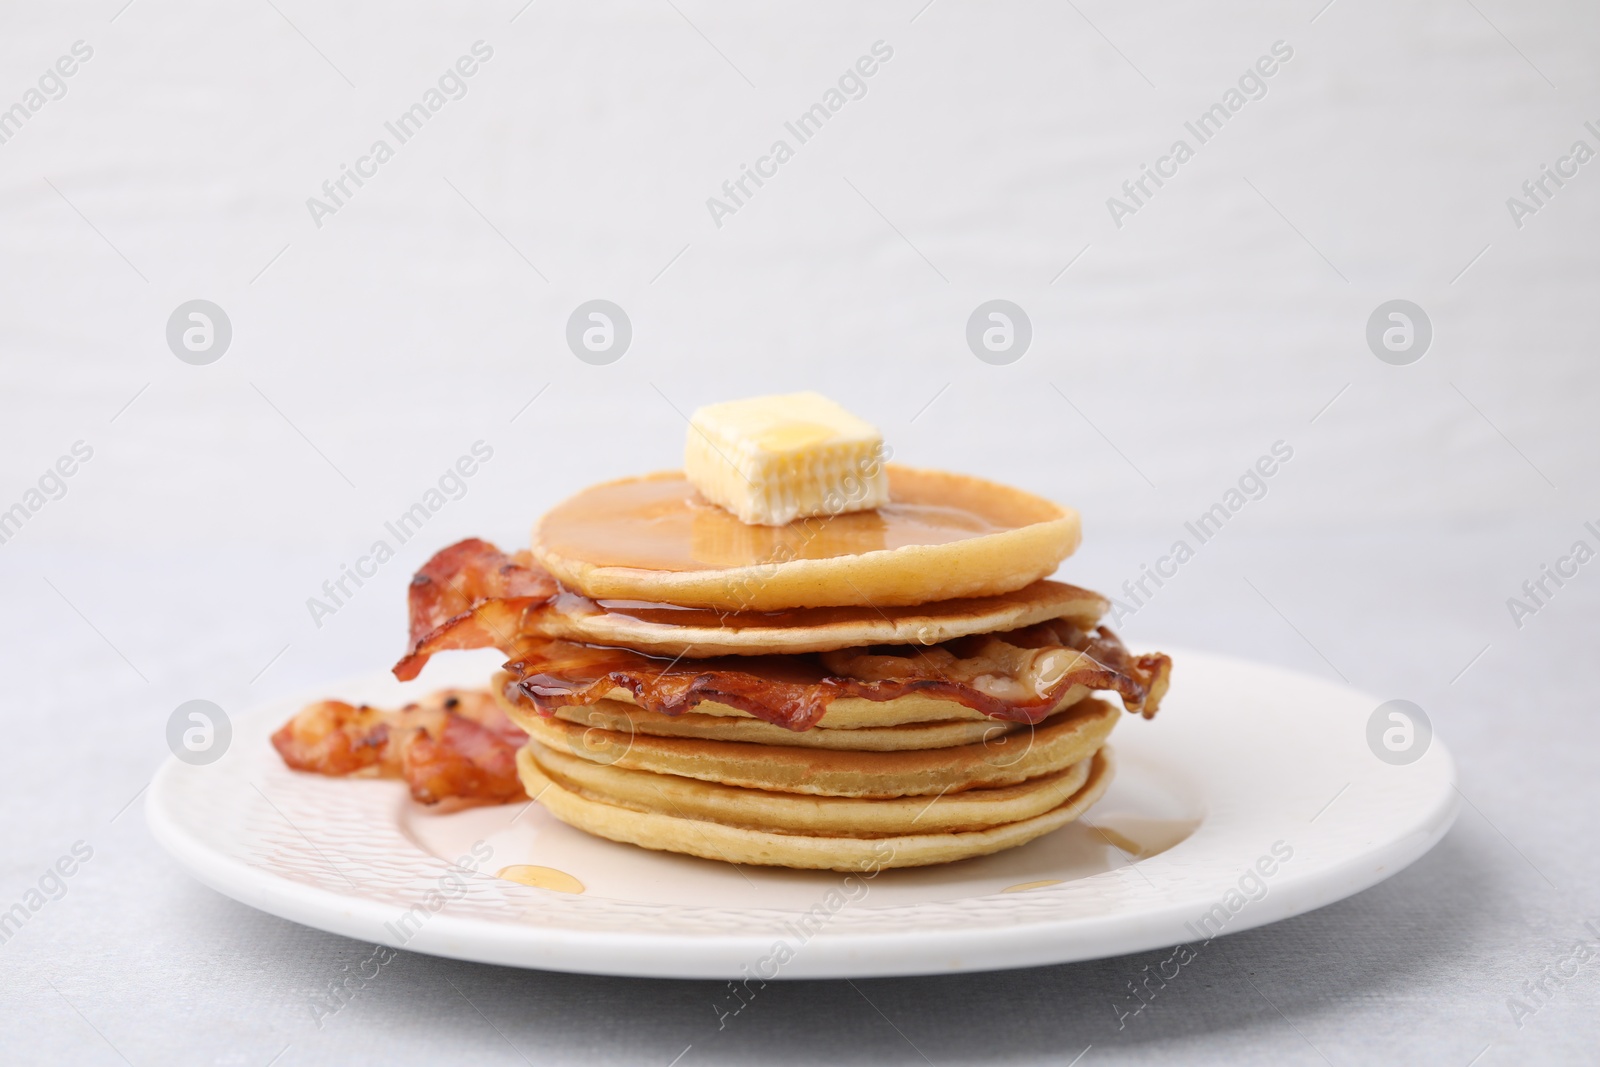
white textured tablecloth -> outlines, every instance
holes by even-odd
[[[0,910],[22,901],[58,861],[74,873],[0,947],[0,1057],[8,1062],[159,1063],[877,1063],[1586,1063],[1600,1059],[1600,955],[1562,977],[1576,941],[1600,942],[1595,708],[1600,562],[1529,602],[1523,589],[1600,523],[1594,350],[1600,163],[1575,161],[1575,141],[1600,149],[1600,8],[1572,3],[1036,4],[793,5],[779,10],[707,3],[397,5],[103,0],[0,13],[0,508],[27,512],[1,545]],[[406,954],[319,1029],[311,999],[371,949],[254,912],[194,883],[152,842],[139,809],[173,707],[198,696],[232,709],[389,663],[401,644],[404,583],[430,549],[471,533],[516,545],[536,513],[581,484],[676,462],[686,410],[713,399],[814,386],[882,425],[901,460],[998,476],[1079,506],[1087,541],[1064,575],[1115,592],[1280,440],[1294,459],[1123,628],[1132,643],[1201,645],[1284,664],[1421,704],[1460,762],[1465,807],[1447,840],[1409,870],[1337,906],[1226,939],[1121,1030],[1111,1002],[1159,954],[979,976],[778,984],[719,1032],[718,986],[511,971]],[[479,440],[494,456],[373,581],[317,627],[305,604]],[[706,205],[879,43],[893,55],[718,226]],[[1032,319],[1033,347],[1008,367],[980,363],[963,336],[973,308],[994,297],[1018,302]],[[620,362],[592,367],[566,349],[567,316],[596,297],[624,307],[635,336]],[[1392,367],[1367,348],[1368,315],[1397,297],[1424,307],[1435,335],[1421,362]],[[165,338],[172,310],[198,297],[226,310],[232,345],[208,367],[180,363]],[[1291,54],[1204,144],[1186,130],[1277,44]],[[1181,139],[1195,152],[1116,223],[1107,203]],[[481,41],[471,77],[448,79],[426,126],[403,142],[387,129]],[[369,168],[329,214],[306,206],[349,165]]]

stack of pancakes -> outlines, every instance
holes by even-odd
[[[510,657],[491,691],[530,738],[516,760],[526,791],[560,820],[610,840],[736,863],[846,870],[923,865],[982,855],[1024,843],[1074,820],[1104,792],[1114,772],[1108,737],[1121,712],[1093,692],[1115,689],[1128,709],[1151,716],[1166,688],[1171,661],[1159,654],[1132,656],[1098,623],[1109,604],[1095,593],[1044,579],[1079,542],[1077,514],[1036,497],[980,479],[890,466],[890,503],[875,510],[766,527],[747,526],[702,499],[678,472],[599,485],[558,506],[536,527],[532,552],[508,556],[479,541],[441,551],[412,584],[413,652],[396,671],[411,678],[434,651],[494,643]]]
[[[1082,699],[1038,727],[997,726],[953,713],[948,702],[908,696],[893,710],[869,716],[848,715],[853,726],[823,724],[793,736],[720,705],[672,718],[608,700],[593,709],[561,709],[549,721],[511,699],[505,709],[531,736],[518,755],[518,769],[528,793],[564,822],[607,839],[736,863],[855,871],[932,864],[981,855],[1020,845],[1074,820],[1104,792],[1113,771],[1111,750],[1104,744],[1120,711],[1099,699]]]

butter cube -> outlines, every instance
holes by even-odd
[[[800,518],[874,509],[889,502],[881,432],[814,391],[786,395],[758,397],[705,406],[694,412],[686,440],[685,475],[704,497],[736,515],[745,524],[779,526]]]

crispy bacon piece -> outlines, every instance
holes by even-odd
[[[801,731],[815,725],[831,702],[844,696],[884,702],[917,692],[948,699],[999,719],[1038,723],[1076,686],[1118,692],[1128,711],[1153,717],[1168,687],[1172,662],[1159,652],[1135,656],[1105,626],[1085,631],[1066,618],[1003,633],[975,635],[928,647],[892,646],[847,649],[818,654],[666,659],[620,648],[601,647],[543,636],[535,624],[536,614],[562,592],[557,583],[524,552],[509,557],[487,542],[469,538],[436,554],[416,575],[409,590],[411,652],[393,668],[402,681],[414,678],[432,654],[445,649],[497,647],[509,655],[507,695],[526,700],[548,715],[560,706],[591,704],[622,688],[647,710],[675,716],[709,700],[738,708],[768,722]],[[513,759],[527,736],[485,692],[446,690],[394,712],[328,700],[307,706],[273,736],[273,744],[290,768],[328,774],[403,778],[419,803],[450,806],[507,802],[525,797]]]
[[[515,639],[526,611],[544,604],[560,591],[557,582],[524,551],[510,557],[488,542],[469,538],[436,553],[414,576],[408,591],[411,651],[392,670],[401,681],[413,680],[433,654],[443,650],[509,646]]]
[[[997,718],[1036,723],[1074,686],[1117,692],[1129,712],[1153,718],[1169,685],[1171,658],[1159,653],[1133,656],[1108,627],[1086,631],[1067,620],[1060,619],[1012,631],[959,638],[930,648],[848,649],[820,654],[824,667],[847,678],[890,683],[910,679],[935,679],[958,687],[938,694]]]
[[[343,702],[327,700],[306,706],[272,736],[272,742],[287,765],[296,770],[314,771],[332,776],[344,776],[367,771],[371,776],[398,777],[398,749],[388,747],[390,725],[397,715],[364,705],[357,707]]]
[[[1000,719],[1037,723],[1076,685],[1118,692],[1128,710],[1152,718],[1167,689],[1171,660],[1160,653],[1133,656],[1105,626],[1086,632],[1064,618],[1002,634],[976,635],[925,648],[906,646],[843,650],[815,655],[775,655],[667,660],[626,649],[597,647],[540,635],[535,614],[562,592],[557,583],[524,552],[510,557],[484,541],[467,539],[440,552],[416,575],[410,593],[412,651],[393,668],[398,679],[413,679],[434,651],[495,646],[512,658],[506,665],[523,693],[546,713],[561,705],[593,703],[619,688],[631,692],[642,707],[670,715],[687,711],[706,699],[726,704],[778,725],[802,731],[818,722],[830,701],[847,696],[883,702],[916,692],[946,698]]]
[[[333,776],[354,775],[404,779],[418,803],[451,807],[505,803],[526,797],[515,769],[515,752],[526,740],[526,734],[510,720],[488,692],[443,690],[397,711],[385,711],[367,705],[355,706],[339,701],[320,701],[304,708],[271,737],[275,748],[290,768]]]
[[[946,698],[999,719],[1026,722],[1042,721],[1073,686],[1117,691],[1129,711],[1153,717],[1167,688],[1171,663],[1163,653],[1133,657],[1110,630],[1102,628],[1086,633],[1060,621],[1013,634],[985,635],[921,649],[895,646],[820,654],[666,660],[619,648],[605,648],[525,634],[506,666],[515,686],[544,713],[561,706],[591,704],[619,688],[628,691],[642,708],[669,715],[680,714],[707,700],[732,706],[771,723],[800,731],[815,725],[832,701],[847,696],[882,702],[915,693]],[[1048,633],[1060,643],[1046,644]]]
[[[402,744],[403,775],[415,799],[426,805],[452,799],[491,804],[505,803],[526,797],[516,769],[515,753],[526,741],[526,734],[504,717],[504,712],[495,706],[508,730],[498,730],[463,716],[449,715],[437,731],[425,727],[410,734]]]

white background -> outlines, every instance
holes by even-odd
[[[0,752],[0,908],[80,839],[96,853],[68,889],[0,950],[0,1042],[28,1061],[268,1063],[476,1060],[667,1062],[693,1042],[685,1062],[1053,1062],[1181,1058],[1188,1062],[1582,1062],[1594,1055],[1599,964],[1581,971],[1518,1029],[1505,1005],[1600,919],[1594,816],[1596,563],[1518,629],[1505,601],[1600,519],[1594,354],[1600,161],[1590,163],[1519,229],[1505,202],[1600,120],[1600,9],[1574,3],[1081,3],[806,5],[475,3],[422,11],[417,5],[113,0],[11,9],[0,16],[0,109],[81,39],[95,54],[0,151],[0,509],[81,439],[95,455],[0,551],[5,743]],[[320,1032],[308,996],[369,949],[260,915],[195,885],[152,844],[133,800],[166,751],[162,730],[176,704],[200,696],[232,709],[389,663],[402,647],[404,583],[433,548],[470,533],[516,548],[542,509],[592,481],[677,464],[686,412],[707,401],[817,388],[882,426],[900,461],[995,476],[1077,506],[1087,539],[1062,576],[1115,592],[1279,439],[1296,451],[1257,500],[1123,628],[1133,645],[1181,641],[1282,663],[1421,704],[1462,762],[1463,817],[1446,842],[1412,869],[1342,905],[1228,940],[1195,980],[1119,1032],[1108,1003],[1151,957],[988,976],[859,983],[813,983],[778,988],[727,1031],[706,1037],[718,986],[527,974],[410,956]],[[317,628],[305,604],[478,439],[495,457],[350,603]],[[1120,230],[1105,204],[1279,39],[1295,53],[1253,100]],[[881,39],[894,58],[734,216],[715,227],[704,204]],[[305,204],[480,39],[494,58],[334,216],[315,226]],[[967,315],[996,296],[1026,308],[1035,340],[1015,365],[986,366],[965,347]],[[1436,333],[1420,363],[1389,367],[1366,348],[1367,315],[1393,297],[1420,303]],[[211,366],[181,364],[164,341],[167,316],[194,297],[218,302],[232,320],[232,347]],[[626,308],[635,340],[619,363],[590,367],[565,348],[567,315],[594,297]]]

